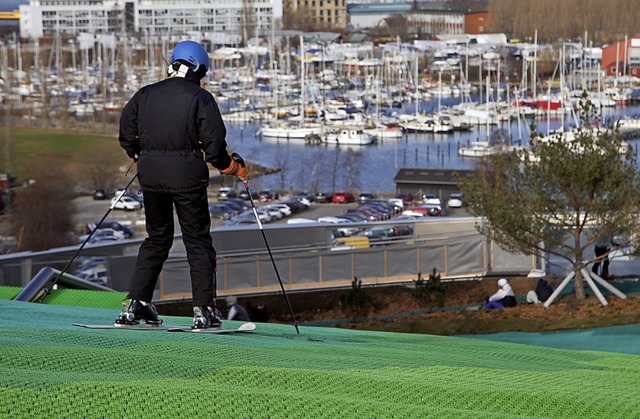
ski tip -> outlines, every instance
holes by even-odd
[[[244,323],[240,326],[238,328],[239,331],[252,331],[256,329],[256,324],[251,322],[246,322],[248,323]]]

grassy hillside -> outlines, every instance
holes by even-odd
[[[4,154],[7,149],[8,153],[1,161],[3,172],[7,171],[19,179],[33,177],[40,173],[42,166],[46,166],[47,171],[77,169],[76,165],[91,162],[120,161],[126,158],[117,141],[115,135],[101,135],[86,133],[11,127],[2,127],[4,132],[2,149]]]

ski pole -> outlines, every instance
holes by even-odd
[[[107,211],[96,225],[94,229],[90,231],[86,239],[82,243],[76,252],[63,269],[57,276],[51,279],[50,284],[43,290],[43,294],[40,298],[38,302],[42,302],[47,296],[51,294],[51,290],[68,270],[76,258],[80,253],[96,231],[100,229],[101,225],[122,197],[127,191],[132,183],[137,178],[138,174],[136,173],[131,179],[122,191],[120,191],[113,202],[112,202]]]
[[[249,188],[248,181],[243,181],[244,186],[249,198],[252,209],[261,233],[277,278],[290,313],[294,326],[298,335],[299,333],[298,323],[288,297],[282,281],[269,245],[261,222],[253,199],[252,194]],[[242,157],[238,153],[233,153],[231,157],[243,167],[245,167],[245,163]]]

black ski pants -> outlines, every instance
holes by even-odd
[[[600,276],[604,279],[609,276],[609,266],[610,262],[608,256],[603,258],[603,257],[610,249],[606,247],[595,246],[594,251],[596,258],[602,258],[601,260],[594,263],[592,267],[592,272]],[[599,272],[601,265],[602,267],[602,273]]]
[[[129,298],[150,302],[164,263],[167,259],[173,243],[174,227],[173,211],[174,207],[179,221],[189,264],[194,306],[214,306],[216,255],[210,231],[211,226],[206,187],[196,191],[171,193],[144,191],[144,200],[147,237],[140,247],[129,291]]]

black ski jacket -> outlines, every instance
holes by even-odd
[[[162,192],[182,192],[196,190],[207,186],[209,181],[209,172],[206,162],[219,169],[226,169],[231,163],[231,159],[226,149],[226,129],[216,102],[211,94],[194,82],[182,77],[173,77],[141,88],[124,107],[120,120],[119,143],[130,158],[139,157],[137,170],[143,190]]]

